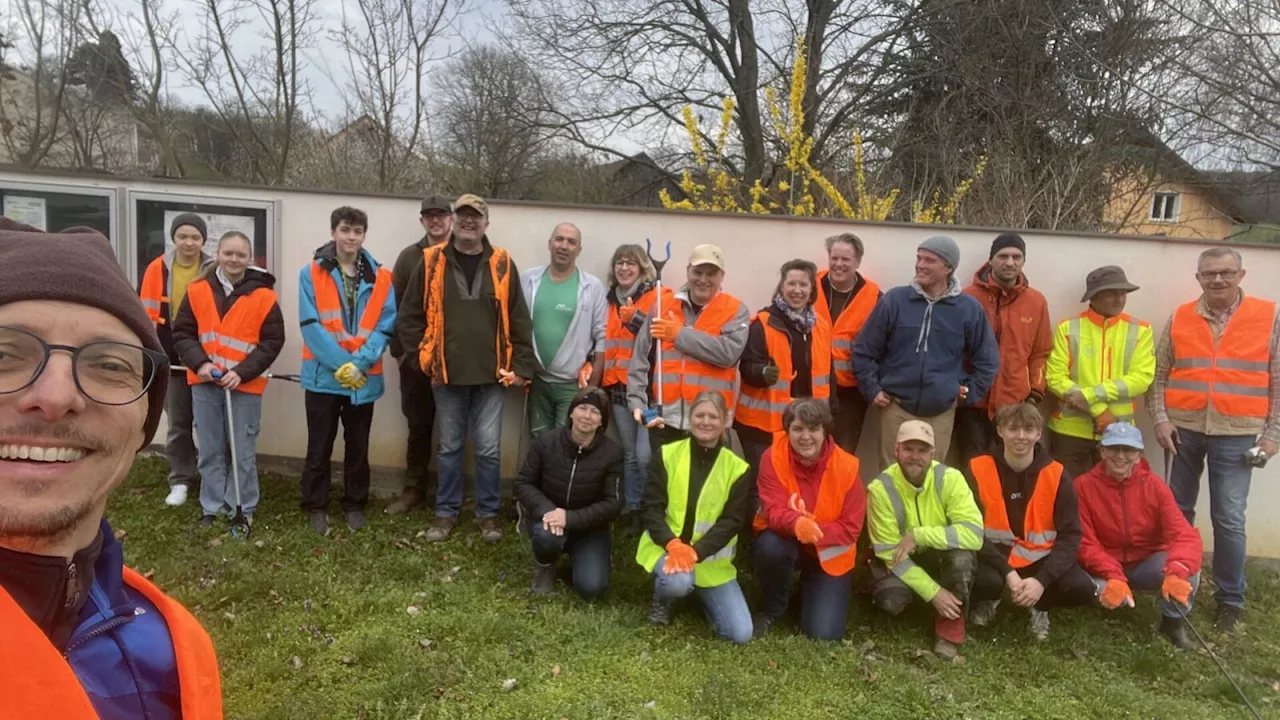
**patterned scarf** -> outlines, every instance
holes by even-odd
[[[795,326],[805,332],[811,331],[816,321],[816,316],[815,312],[811,306],[807,307],[801,311],[797,311],[790,307],[783,298],[779,296],[774,298],[774,307],[781,311]]]

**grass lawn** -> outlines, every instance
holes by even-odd
[[[1151,598],[1140,598],[1138,610],[1107,614],[1087,607],[1055,613],[1050,642],[1038,646],[1028,636],[1026,615],[1003,611],[994,629],[974,633],[962,650],[965,661],[943,665],[932,656],[929,617],[922,607],[892,623],[873,614],[867,599],[856,596],[845,641],[821,644],[798,635],[793,622],[783,622],[765,639],[738,648],[712,638],[694,601],[678,606],[672,626],[654,629],[644,622],[652,585],[633,562],[635,538],[622,530],[615,532],[613,585],[606,602],[590,607],[561,584],[550,599],[533,599],[527,591],[531,567],[526,541],[512,532],[496,547],[483,546],[473,523],[464,523],[447,543],[429,546],[417,536],[429,518],[421,511],[390,520],[373,505],[368,529],[320,538],[306,530],[294,478],[266,476],[251,542],[233,540],[221,521],[213,530],[197,530],[194,500],[180,510],[165,508],[164,460],[143,457],[110,504],[108,516],[123,539],[127,561],[193,609],[212,636],[221,659],[228,719],[592,718],[1087,718],[1244,718],[1249,713],[1205,653],[1180,653],[1152,630],[1160,617]],[[1231,640],[1211,632],[1211,582],[1192,617],[1265,717],[1280,717],[1280,578],[1268,572],[1253,572],[1247,625]]]

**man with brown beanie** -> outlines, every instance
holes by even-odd
[[[146,717],[162,720],[222,718],[222,704],[217,662],[210,639],[191,613],[124,564],[121,548],[103,517],[108,494],[125,480],[137,452],[152,440],[163,408],[169,364],[152,322],[121,270],[105,237],[85,227],[50,234],[0,217],[0,264],[9,270],[0,286],[0,515],[0,694],[4,717],[121,720]]]

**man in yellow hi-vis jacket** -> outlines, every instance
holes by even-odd
[[[1046,383],[1049,391],[1059,399],[1057,408],[1049,417],[1051,455],[1064,466],[1073,477],[1083,475],[1099,462],[1097,443],[1104,429],[1113,422],[1134,422],[1137,398],[1147,391],[1155,376],[1155,360],[1152,328],[1149,323],[1132,317],[1124,312],[1128,294],[1140,288],[1128,282],[1122,267],[1105,265],[1090,272],[1086,279],[1086,291],[1082,300],[1090,306],[1079,316],[1062,321],[1056,329],[1053,346],[1046,369]]]

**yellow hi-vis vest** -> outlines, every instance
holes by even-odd
[[[1090,412],[1085,413],[1060,403],[1048,420],[1048,427],[1059,434],[1086,439],[1100,438],[1095,420],[1109,414],[1109,420],[1133,423],[1136,410],[1136,399],[1146,392],[1154,379],[1155,361],[1152,329],[1150,324],[1123,314],[1106,319],[1089,309],[1074,318],[1061,322],[1055,332],[1053,348],[1046,369],[1046,384],[1052,393],[1061,399],[1073,388],[1079,388],[1090,407]]]

